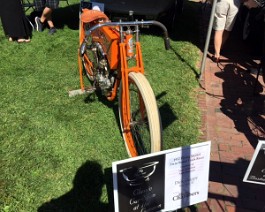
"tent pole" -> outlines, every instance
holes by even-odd
[[[208,51],[210,39],[211,38],[211,34],[213,23],[217,0],[213,0],[212,6],[210,19],[208,27],[207,35],[205,44],[204,49],[203,56],[201,64],[200,72],[200,76],[199,80],[201,80],[204,72],[205,70],[205,64]]]

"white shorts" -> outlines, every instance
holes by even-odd
[[[232,30],[235,23],[236,19],[239,9],[241,1],[239,0],[217,0],[216,7],[215,15],[214,18],[213,29],[216,30],[225,30],[230,31]]]

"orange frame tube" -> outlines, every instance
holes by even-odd
[[[122,103],[123,111],[125,111],[126,116],[124,117],[123,115],[123,121],[125,129],[128,130],[130,129],[129,123],[131,118],[130,115],[130,105],[129,82],[129,78],[128,76],[130,72],[137,72],[144,73],[143,62],[140,44],[139,42],[136,42],[136,58],[137,64],[135,67],[129,68],[128,67],[127,59],[126,54],[126,43],[120,43],[120,47],[121,65],[121,73],[122,79],[121,79],[123,87],[122,94]]]
[[[85,37],[84,24],[80,19],[79,28],[79,40],[78,57],[78,64],[79,70],[80,86],[80,87],[83,92],[85,88],[83,78],[83,66],[82,62],[81,57],[80,47]]]

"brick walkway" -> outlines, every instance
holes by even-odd
[[[260,75],[256,90],[260,95],[253,95],[253,88],[255,83],[256,75],[249,72],[248,69],[257,67],[257,62],[251,54],[250,46],[240,39],[240,30],[235,29],[231,35],[227,45],[220,64],[213,63],[209,58],[207,58],[205,71],[202,80],[203,94],[199,101],[205,124],[204,130],[205,134],[205,140],[212,140],[208,201],[198,205],[198,212],[207,211],[219,212],[226,211],[244,212],[247,211],[265,211],[265,186],[254,184],[246,183],[242,181],[259,139],[260,140],[265,140],[265,86]],[[212,46],[210,44],[209,53],[212,53]]]

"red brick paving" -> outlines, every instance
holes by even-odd
[[[198,212],[205,212],[209,211],[216,212],[247,212],[256,211],[265,212],[265,186],[243,182],[244,175],[254,152],[256,146],[259,140],[265,140],[265,86],[260,75],[259,80],[258,87],[259,95],[253,95],[253,86],[257,75],[249,73],[250,64],[255,66],[256,61],[250,54],[250,48],[238,37],[241,33],[233,32],[226,46],[227,53],[222,56],[223,62],[218,65],[207,58],[205,70],[204,70],[201,83],[205,96],[200,90],[199,101],[205,126],[202,128],[204,135],[204,139],[212,141],[210,169],[208,201],[198,204]]]

